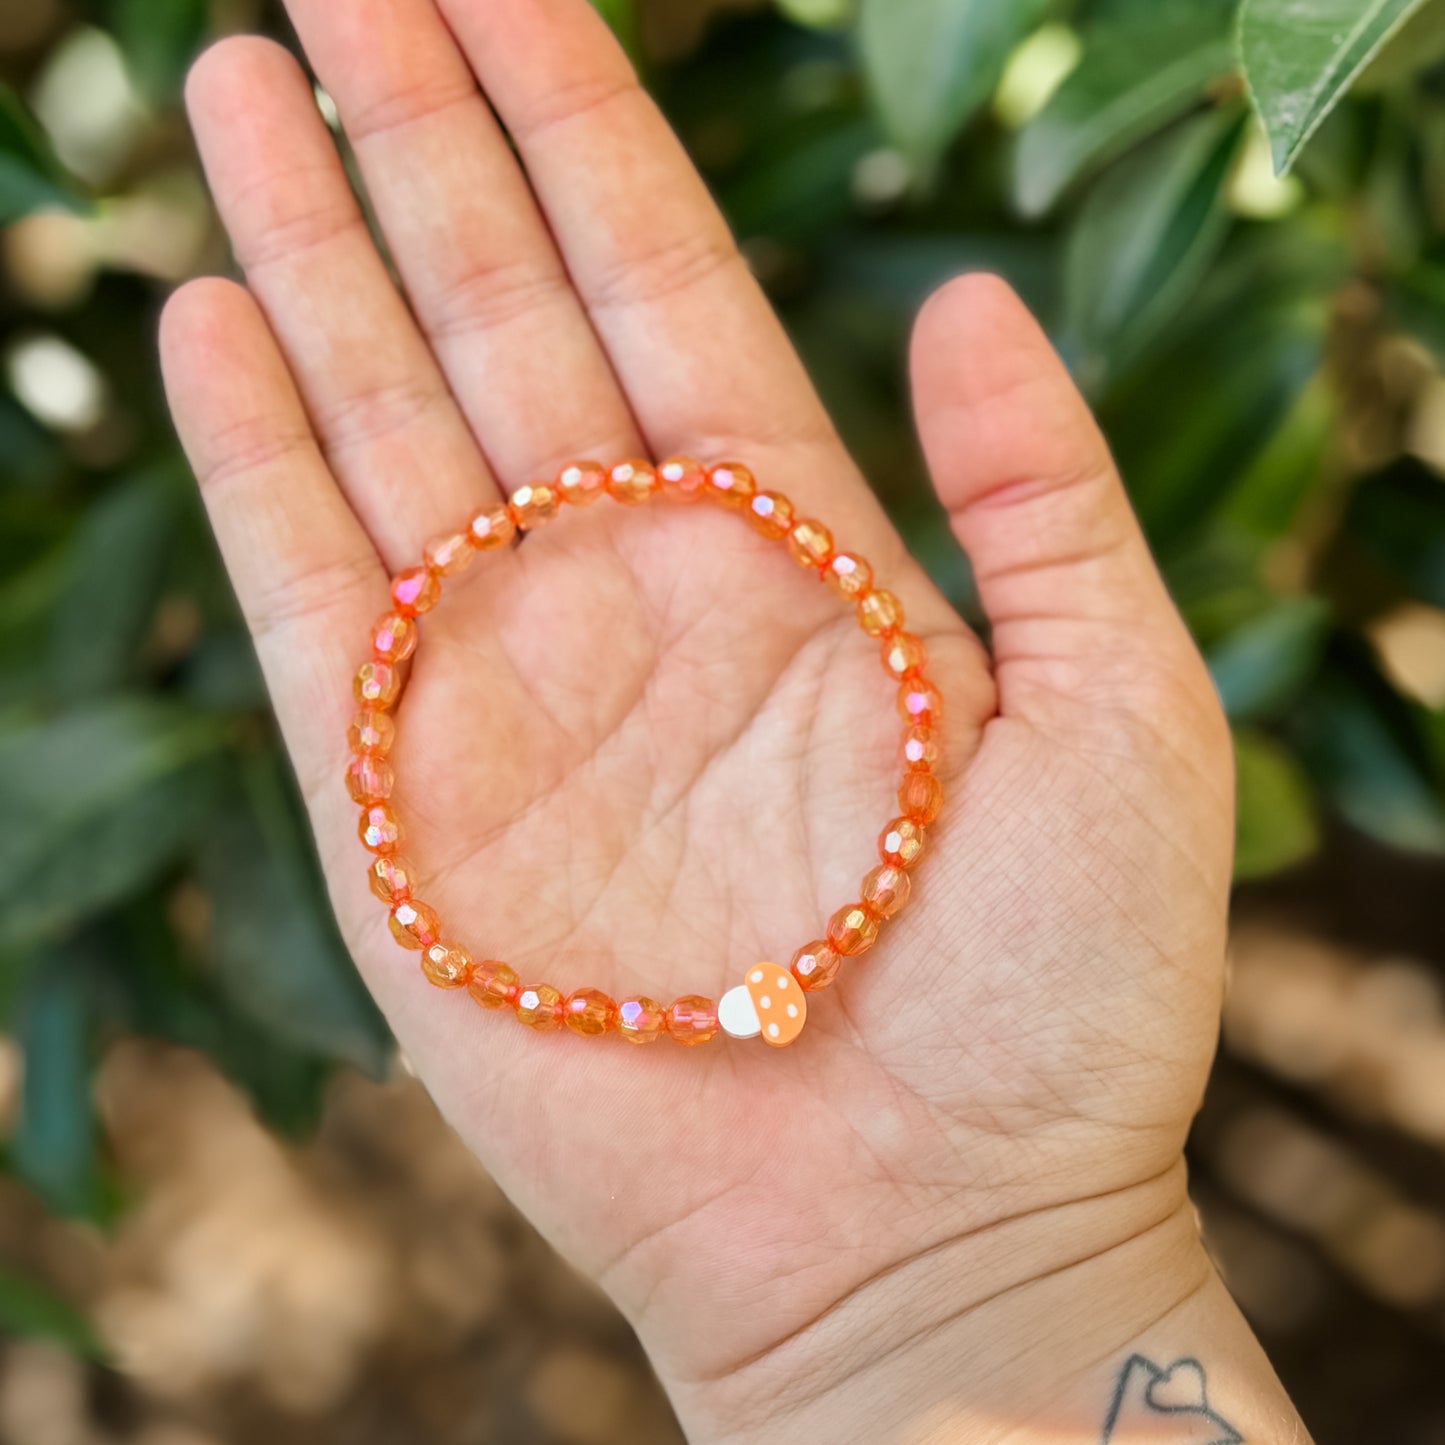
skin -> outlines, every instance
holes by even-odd
[[[1197,1244],[1180,1153],[1214,1050],[1222,983],[1233,814],[1229,735],[1203,665],[1163,588],[1100,434],[1042,333],[1000,280],[966,276],[938,292],[919,317],[911,359],[917,419],[938,493],[973,564],[992,633],[986,652],[906,553],[841,444],[695,172],[586,0],[289,0],[298,33],[352,140],[406,300],[373,247],[301,68],[269,41],[230,38],[198,61],[187,99],[207,173],[247,282],[193,280],[166,306],[160,343],[173,410],[264,666],[349,946],[403,1046],[451,1123],[545,1235],[607,1290],[637,1328],[692,1440],[1097,1440],[1118,1363],[1142,1340],[1164,1360],[1216,1347],[1212,1403],[1235,1394],[1237,1421],[1294,1419]],[[787,1051],[721,1040],[701,1050],[535,1034],[425,984],[388,935],[342,783],[352,679],[392,571],[419,560],[425,542],[573,457],[738,457],[862,556],[903,600],[945,699],[945,809],[905,912],[812,1008],[804,1038]],[[398,715],[397,801],[423,896],[476,955],[508,959],[527,980],[645,994],[722,993],[758,957],[786,962],[857,889],[898,785],[896,691],[845,606],[744,525],[709,504],[627,511],[606,500],[475,564],[429,617]]]

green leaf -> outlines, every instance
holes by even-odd
[[[1235,738],[1237,785],[1236,844],[1234,870],[1236,880],[1252,879],[1274,873],[1306,859],[1317,847],[1318,833],[1307,780],[1288,752],[1274,740],[1256,732],[1237,732]]]
[[[1050,6],[1046,0],[863,0],[858,32],[863,63],[878,112],[888,134],[921,175],[927,176],[960,129],[993,91],[1010,51],[1040,22]]]
[[[95,1125],[91,1098],[92,1052],[92,1020],[84,961],[77,952],[63,949],[47,952],[34,968],[29,989],[20,1006],[17,1035],[25,1066],[18,1124],[10,1147],[10,1161],[17,1173],[53,1207],[64,1214],[96,1214],[100,1193],[95,1168]]]
[[[1211,112],[1183,122],[1124,158],[1090,191],[1071,233],[1065,261],[1065,313],[1067,334],[1082,351],[1081,364],[1085,381],[1126,364],[1160,331],[1195,288],[1224,239],[1230,218],[1222,193],[1245,126],[1243,113]]]
[[[226,808],[208,834],[201,856],[201,875],[212,904],[212,960],[218,982],[238,1010],[293,1046],[354,1064],[376,1077],[384,1071],[390,1043],[388,1031],[361,983],[336,927],[300,815],[278,760],[260,756],[247,762],[245,796]]]
[[[85,1317],[67,1301],[46,1288],[8,1270],[0,1269],[0,1336],[47,1340],[57,1344],[72,1354],[87,1359],[100,1360],[105,1352]]]
[[[1360,647],[1353,655],[1336,646],[1334,659],[1296,707],[1292,724],[1296,750],[1319,789],[1341,815],[1360,830],[1403,850],[1445,853],[1445,793],[1427,714],[1399,697]]]
[[[1227,17],[1213,7],[1162,7],[1095,27],[1086,34],[1083,57],[1042,110],[1019,134],[1014,155],[1013,192],[1016,206],[1027,217],[1043,216],[1075,180],[1098,168],[1198,104],[1211,84],[1232,71],[1234,62],[1227,31]]]
[[[1368,62],[1426,0],[1247,0],[1242,0],[1237,31],[1239,56],[1254,104],[1269,138],[1276,173],[1285,173],[1322,120],[1329,114]]]
[[[173,860],[215,805],[218,757],[228,731],[225,721],[160,702],[121,699],[72,711],[49,723],[22,726],[0,735],[0,815],[24,820],[24,826],[0,832],[0,873],[8,879],[5,899],[0,905],[0,944],[15,944],[52,936],[138,888]]]
[[[59,162],[43,133],[10,87],[0,84],[0,226],[39,209],[56,206],[77,212],[87,210],[89,204],[79,192],[76,184]]]
[[[812,28],[829,29],[845,25],[852,17],[856,7],[856,0],[777,0],[778,10],[793,22]]]
[[[1428,604],[1445,609],[1445,480],[1419,460],[1406,457],[1360,483],[1352,496],[1341,533],[1353,544],[1363,549],[1406,591]]]
[[[141,474],[116,486],[89,507],[72,541],[68,585],[52,619],[51,658],[52,691],[62,700],[70,702],[117,687],[133,672],[135,653],[154,612],[169,555],[171,537],[180,499],[175,471],[165,468]]]
[[[155,105],[172,103],[179,95],[189,65],[201,47],[208,28],[209,0],[114,0],[113,25],[137,88]]]
[[[1233,632],[1208,652],[1208,665],[1228,716],[1235,722],[1255,720],[1279,709],[1297,693],[1316,668],[1323,650],[1329,623],[1329,608],[1321,599],[1302,597],[1287,600]]]

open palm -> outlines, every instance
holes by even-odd
[[[612,1293],[636,1324],[685,1418],[731,1420],[779,1408],[777,1379],[801,1380],[794,1398],[868,1385],[868,1365],[927,1339],[966,1310],[1178,1221],[1182,1138],[1203,1084],[1217,1019],[1230,832],[1228,741],[1203,668],[1163,590],[1097,431],[1043,338],[1006,288],[986,277],[954,282],[925,311],[913,355],[917,411],[937,486],[973,562],[992,625],[993,662],[911,560],[852,465],[699,181],[586,0],[288,0],[307,52],[338,106],[411,306],[402,300],[370,238],[301,69],[282,49],[253,39],[225,41],[197,65],[188,95],[206,167],[250,287],[195,281],[173,298],[162,331],[168,387],[305,789],[339,917],[364,975],[447,1116],[544,1232]],[[946,702],[944,779],[950,797],[905,914],[812,1005],[804,1039],[785,1052],[722,1040],[701,1051],[534,1034],[425,985],[366,888],[354,812],[341,784],[352,675],[392,571],[417,561],[427,540],[572,458],[677,453],[740,460],[831,528],[903,600]],[[478,561],[429,617],[399,714],[397,802],[424,896],[475,955],[508,959],[527,980],[655,996],[722,992],[757,958],[787,961],[856,890],[894,805],[899,724],[875,647],[835,597],[734,517],[712,506],[625,510],[605,500]]]

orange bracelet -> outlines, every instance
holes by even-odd
[[[540,1031],[565,1027],[587,1038],[616,1032],[634,1043],[651,1043],[665,1033],[683,1045],[707,1043],[721,1030],[737,1038],[759,1037],[778,1047],[796,1040],[807,1017],[806,995],[833,983],[843,958],[863,954],[875,944],[881,922],[897,914],[910,896],[909,870],[923,854],[926,827],[939,815],[944,796],[936,775],[941,697],[924,675],[926,651],[921,639],[903,630],[903,608],[892,592],[874,588],[872,569],[859,555],[835,549],[830,531],[815,519],[795,519],[793,504],[780,493],[758,490],[749,469],[733,462],[709,468],[680,456],[658,466],[632,459],[608,469],[590,461],[568,464],[554,483],[523,486],[503,505],[477,513],[464,530],[431,542],[422,565],[401,572],[391,582],[392,608],[372,626],[372,658],[357,671],[353,689],[363,709],[350,723],[347,788],[362,808],[358,835],[374,857],[368,873],[372,892],[389,907],[391,932],[403,947],[420,951],[423,975],[437,987],[466,990],[485,1009],[510,1009],[522,1023]],[[461,573],[478,554],[500,549],[557,517],[563,503],[586,506],[605,494],[628,506],[660,497],[686,503],[707,499],[743,516],[762,537],[784,542],[793,558],[854,607],[862,630],[881,641],[883,666],[899,683],[898,708],[906,724],[902,746],[904,777],[898,795],[900,815],[888,824],[877,841],[881,862],[862,881],[859,899],[835,912],[824,937],[797,950],[788,969],[766,962],[754,963],[717,1004],[702,995],[683,996],[668,1006],[645,996],[630,997],[619,1004],[598,988],[581,988],[567,995],[548,983],[523,985],[512,967],[495,960],[474,961],[467,949],[445,936],[435,910],[413,894],[415,870],[398,852],[402,829],[389,800],[396,779],[387,758],[396,734],[390,711],[402,690],[401,667],[417,648],[419,616],[437,605],[444,580]]]

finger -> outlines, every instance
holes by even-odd
[[[1043,713],[1065,702],[1116,692],[1134,674],[1202,670],[1195,650],[1157,571],[1101,433],[1047,338],[1011,290],[995,277],[980,275],[961,278],[934,295],[918,320],[912,350],[914,396],[920,430],[937,492],[972,563],[982,604],[991,624],[1001,711]]]
[[[801,501],[843,521],[860,545],[882,548],[887,524],[840,444],[798,359],[683,148],[637,79],[621,48],[587,0],[533,0],[527,4],[477,4],[470,0],[437,0],[518,149],[566,264],[654,453],[688,449],[716,458],[738,449],[775,485],[785,485]]]
[[[187,87],[187,103],[207,174],[238,258],[289,363],[324,453],[360,520],[391,568],[418,560],[427,539],[463,525],[472,510],[499,497],[475,441],[373,244],[307,81],[292,57],[272,42],[240,36],[214,45],[194,66]]]
[[[302,787],[315,808],[345,802],[338,781],[358,648],[387,597],[387,577],[377,553],[328,472],[281,354],[254,299],[233,283],[209,278],[191,282],[172,295],[162,316],[160,342],[165,385],[174,417],[257,651]]]
[[[494,471],[507,489],[555,472],[564,460],[581,456],[620,457],[636,453],[641,439],[615,377],[572,286],[524,176],[432,0],[288,0],[288,8],[316,72],[334,100],[364,175],[372,202],[418,319]]]

